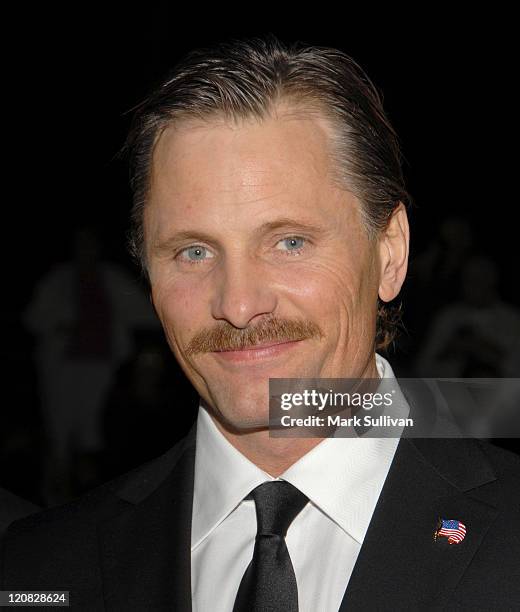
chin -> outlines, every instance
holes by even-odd
[[[212,400],[208,407],[213,416],[217,419],[222,426],[229,430],[238,431],[244,431],[259,429],[266,429],[269,425],[269,401],[266,389],[265,393],[259,394],[260,393],[248,394],[246,390],[241,394],[232,393],[232,397],[226,394],[212,394]]]

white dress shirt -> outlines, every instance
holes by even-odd
[[[279,478],[290,482],[309,498],[309,502],[294,520],[287,532],[286,541],[296,576],[300,612],[336,612],[339,608],[398,444],[399,438],[326,438],[285,471]],[[194,612],[231,612],[242,577],[252,558],[257,527],[254,500],[243,500],[258,484],[276,479],[259,468],[230,444],[217,428],[208,412],[201,405],[198,412],[191,544],[192,596]],[[376,353],[376,363],[380,378],[396,378],[388,361]],[[407,406],[403,395],[399,399]]]

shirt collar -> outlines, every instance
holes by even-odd
[[[302,491],[319,510],[323,512],[361,545],[365,535],[399,441],[399,438],[326,438],[280,475],[280,479],[286,480]],[[200,404],[198,413],[191,545],[193,550],[201,542],[227,517],[255,487],[264,482],[275,479],[257,466],[235,448],[221,433],[204,407]],[[381,378],[396,378],[388,361],[376,353],[376,365]]]
[[[262,470],[236,449],[221,433],[204,407],[200,403],[197,422],[194,491],[192,522],[192,535],[191,540],[192,550],[216,528],[240,503],[244,497],[248,495],[253,488],[274,478]]]

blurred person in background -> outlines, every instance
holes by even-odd
[[[133,350],[133,330],[142,328],[157,327],[158,323],[148,300],[136,281],[118,264],[102,259],[100,242],[96,233],[91,227],[80,227],[74,237],[74,259],[58,264],[41,279],[23,316],[24,325],[36,336],[35,358],[42,400],[42,409],[47,440],[44,492],[47,504],[57,503],[69,498],[77,486],[84,487],[96,479],[96,457],[102,448],[101,413],[115,372],[121,363],[131,355]]]
[[[461,269],[459,285],[459,298],[441,308],[435,315],[432,320],[417,361],[416,375],[435,377],[497,377],[518,376],[519,370],[514,371],[514,362],[518,363],[518,344],[520,336],[520,311],[514,306],[502,300],[499,291],[499,276],[496,264],[488,256],[471,256]]]

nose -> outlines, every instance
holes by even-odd
[[[271,286],[265,271],[258,262],[243,256],[239,258],[227,257],[219,268],[215,278],[215,291],[211,306],[212,310],[212,316],[217,320],[225,320],[237,328],[245,328],[253,322],[255,318],[273,313],[277,302],[275,292]]]

